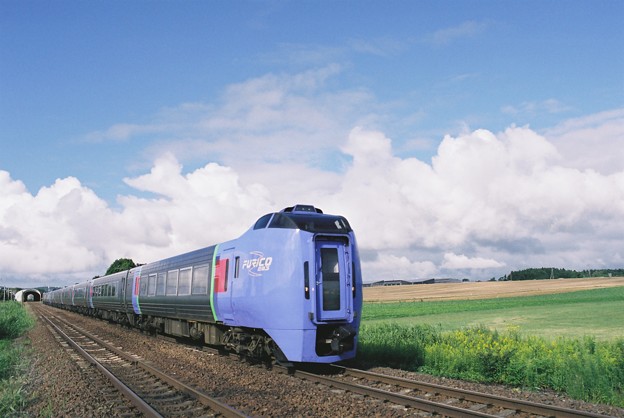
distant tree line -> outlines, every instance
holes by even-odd
[[[499,278],[499,281],[511,280],[515,281],[526,280],[541,280],[567,278],[609,277],[624,276],[624,269],[595,269],[578,271],[559,268],[531,268],[522,270],[513,271],[508,275]]]

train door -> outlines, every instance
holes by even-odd
[[[352,311],[351,288],[351,280],[350,257],[348,244],[344,242],[330,241],[317,241],[316,246],[316,259],[317,269],[316,274],[317,316],[319,321],[343,320],[348,319]]]
[[[132,311],[129,305],[128,301],[131,300],[131,296],[133,291],[134,285],[133,281],[130,274],[131,270],[127,270],[121,281],[121,301],[124,312],[128,313]]]
[[[132,290],[131,299],[134,313],[139,315],[141,314],[140,301],[140,292],[141,274],[142,266],[140,266],[132,271]],[[130,281],[130,278],[127,279]]]
[[[233,248],[228,248],[215,257],[214,262],[214,280],[212,290],[218,305],[219,316],[219,320],[226,321],[230,321],[234,320],[233,298],[233,282],[232,278],[235,273],[230,259]]]
[[[93,301],[93,284],[90,280],[87,285],[86,295],[87,301],[87,307],[92,309],[94,308]]]

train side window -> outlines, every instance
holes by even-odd
[[[178,270],[172,270],[167,272],[167,281],[166,294],[167,296],[172,295],[176,295],[177,293],[178,277]]]
[[[148,279],[147,277],[142,277],[138,280],[140,280],[140,296],[145,296],[147,295]]]
[[[156,292],[156,287],[157,275],[155,274],[151,274],[149,275],[148,284],[148,296],[155,296]]]
[[[116,291],[118,282],[115,282],[111,284],[111,296],[116,296]]]
[[[181,269],[179,273],[178,282],[178,295],[189,295],[191,292],[191,286],[192,270],[189,266],[189,268]]]
[[[240,257],[238,256],[236,257],[235,258],[234,274],[234,278],[238,278],[239,276],[239,271]]]
[[[196,266],[193,268],[192,281],[192,294],[207,294],[208,286],[208,277],[210,269],[210,265],[208,264],[206,265]]]
[[[304,294],[306,299],[310,299],[310,293],[309,272],[309,262],[305,260],[304,265]]]
[[[356,275],[356,270],[355,261],[353,261],[352,264],[352,294],[354,298],[356,297],[357,293],[357,282],[358,278]]]
[[[157,276],[157,283],[156,294],[160,296],[161,295],[165,295],[166,285],[166,273],[164,272],[159,272]]]

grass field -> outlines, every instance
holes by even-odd
[[[391,322],[403,324],[422,324],[439,326],[441,330],[450,330],[466,327],[482,326],[500,331],[513,330],[524,334],[549,338],[561,336],[574,337],[592,336],[599,340],[609,340],[615,338],[624,337],[624,286],[581,291],[533,296],[486,299],[419,302],[365,303],[363,311],[363,322],[369,324],[384,322]]]

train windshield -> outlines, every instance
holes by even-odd
[[[271,222],[268,228],[277,228],[300,229],[309,232],[321,232],[344,233],[351,232],[351,227],[345,218],[340,216],[322,215],[314,215],[286,213],[276,213]]]

